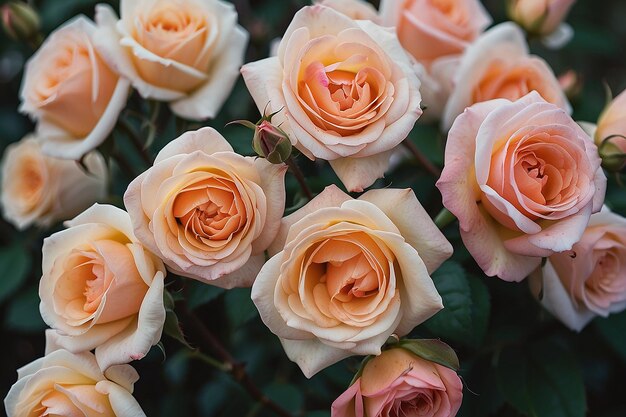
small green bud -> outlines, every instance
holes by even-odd
[[[611,135],[603,140],[598,148],[598,153],[602,160],[602,166],[610,172],[618,172],[623,171],[626,167],[626,154],[623,149],[626,149],[626,137],[619,135]]]
[[[270,162],[274,164],[284,163],[290,156],[292,151],[292,145],[286,133],[279,128],[273,125],[267,120],[263,120],[256,127],[252,146],[256,153]]]
[[[40,19],[36,11],[26,3],[18,2],[10,2],[2,6],[1,10],[2,20],[2,25],[8,36],[17,41],[34,42],[39,38]]]

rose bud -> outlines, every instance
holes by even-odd
[[[509,4],[509,17],[521,26],[528,32],[533,35],[543,36],[552,34],[557,30],[565,18],[570,9],[576,0],[511,0]]]
[[[292,149],[292,145],[286,133],[266,120],[264,120],[256,127],[252,146],[256,153],[270,162],[274,164],[279,164],[285,162],[291,154]]]
[[[20,2],[11,2],[4,5],[1,10],[2,18],[2,25],[7,35],[17,41],[35,42],[39,37],[40,20],[35,10],[27,4]]]
[[[625,168],[626,164],[626,110],[626,92],[622,92],[608,105],[602,113],[598,121],[597,127],[592,135],[597,146],[602,162],[603,167],[610,171],[616,172]]]

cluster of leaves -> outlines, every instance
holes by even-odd
[[[622,376],[626,371],[626,313],[597,319],[580,333],[571,332],[543,310],[531,295],[526,284],[511,284],[485,277],[461,244],[456,223],[443,229],[456,252],[432,277],[447,307],[413,332],[409,337],[440,339],[455,348],[466,387],[460,417],[508,416],[581,417],[590,414],[599,417],[626,416],[626,401]],[[246,288],[227,291],[185,279],[183,294],[181,279],[170,279],[168,307],[185,296],[186,305],[219,338],[238,362],[245,364],[247,372],[266,397],[271,399],[297,417],[328,417],[331,402],[345,389],[360,366],[360,358],[353,358],[334,365],[308,381],[286,357],[279,342],[262,323]],[[143,360],[135,364],[142,378],[136,387],[136,397],[148,416],[196,415],[209,416],[273,416],[272,412],[253,400],[227,369],[194,349],[199,343],[169,310],[163,342]],[[6,392],[15,379],[15,369],[43,354],[43,324],[38,311],[37,285],[41,271],[41,239],[56,230],[43,231],[34,229],[19,233],[8,224],[0,220],[0,319],[3,353],[0,357],[0,392]],[[536,50],[560,71],[571,67],[581,72],[587,82],[580,98],[575,103],[575,119],[595,120],[604,104],[602,81],[606,81],[618,92],[626,86],[626,62],[620,48],[626,39],[626,28],[618,18],[626,13],[626,4],[619,0],[607,1],[595,5],[583,0],[575,8],[570,21],[577,31],[573,42],[559,53]],[[118,128],[105,151],[116,160],[112,174],[111,203],[121,205],[120,198],[131,178],[149,166],[143,153],[151,156],[186,127],[170,118],[164,106],[157,112],[153,104],[140,101],[136,95],[131,98],[131,109],[147,116],[141,119],[126,111],[122,118],[133,134]],[[242,24],[252,33],[247,62],[267,56],[270,40],[282,33],[296,10],[308,3],[304,0],[235,0]],[[25,46],[12,43],[0,36],[0,122],[3,148],[33,128],[30,123],[16,112],[22,64],[32,52]],[[224,127],[230,120],[260,118],[241,79],[217,119],[207,123],[221,131],[239,153],[252,155],[250,130],[239,127]],[[432,217],[441,209],[441,199],[434,185],[436,179],[413,161],[405,160],[374,187],[411,187]],[[43,29],[47,33],[78,12],[91,13],[96,0],[62,0],[34,1],[41,12]],[[417,126],[409,137],[435,165],[442,165],[445,140],[434,126]],[[312,162],[301,156],[298,160],[314,193],[339,180],[327,164]],[[626,216],[626,192],[613,182],[607,200],[614,211]],[[305,202],[293,176],[287,176],[288,212]],[[504,1],[484,1],[498,22],[502,20]],[[136,146],[130,136],[138,136],[143,142]]]

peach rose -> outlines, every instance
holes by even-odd
[[[562,23],[566,17],[570,9],[574,4],[576,0],[510,0],[509,11],[511,18],[530,33],[540,35],[548,35],[554,33]]]
[[[169,268],[176,273],[224,288],[250,286],[265,260],[264,252],[276,235],[284,209],[285,200],[284,179],[286,165],[274,165],[263,159],[238,155],[221,135],[212,128],[203,128],[194,132],[187,132],[164,147],[157,156],[153,167],[136,178],[129,186],[124,196],[124,201],[131,217],[135,233],[143,244],[162,258]]]
[[[513,23],[507,22],[490,29],[468,48],[461,59],[459,68],[454,77],[454,87],[444,110],[442,125],[443,129],[448,130],[456,117],[472,104],[499,98],[503,98],[514,101],[533,91],[537,91],[545,100],[558,106],[571,114],[571,107],[554,73],[543,59],[530,55],[523,31]]]
[[[582,236],[591,214],[601,209],[606,187],[606,178],[601,168],[596,146],[588,135],[560,108],[543,100],[536,91],[514,102],[502,99],[476,104],[466,110],[455,122],[449,134],[445,154],[445,165],[437,186],[443,195],[443,203],[459,220],[462,238],[468,250],[488,276],[496,275],[506,281],[520,281],[540,265],[541,258],[570,249]]]
[[[40,312],[45,322],[56,331],[49,334],[50,342],[75,353],[94,349],[100,369],[142,358],[160,338],[165,318],[163,295],[165,269],[161,260],[146,250],[137,240],[133,234],[129,216],[122,210],[112,206],[96,204],[66,224],[67,229],[54,234],[44,240],[42,269],[43,273],[39,286]]]
[[[104,160],[98,152],[89,153],[83,160],[89,173],[84,172],[75,161],[56,159],[43,154],[41,141],[30,135],[18,142],[10,145],[6,149],[1,163],[2,175],[1,201],[4,217],[19,229],[24,229],[33,224],[48,227],[55,223],[72,217],[106,195],[107,181],[107,168]]]
[[[355,20],[370,20],[376,23],[380,23],[377,10],[373,6],[373,5],[364,0],[324,0],[317,2],[324,6],[329,7]]]
[[[364,367],[362,375],[341,395],[332,404],[331,417],[391,417],[412,416],[435,417],[455,417],[461,405],[463,385],[459,377],[453,370],[421,358],[402,348],[392,348],[367,362]]]
[[[598,121],[597,126],[594,131],[594,139],[596,144],[599,148],[602,156],[606,163],[612,164],[614,168],[622,169],[625,163],[626,145],[626,89],[614,99],[605,109],[602,113]]]
[[[243,62],[249,34],[237,23],[237,14],[232,4],[217,0],[120,0],[121,16],[119,20],[110,6],[103,4],[96,6],[97,42],[109,64],[130,80],[134,88],[145,98],[169,102],[171,110],[178,116],[189,119],[205,119],[215,117],[228,97],[238,77],[240,67]]]
[[[444,56],[459,55],[491,24],[492,19],[484,8],[479,0],[381,0],[380,13],[384,25],[396,27],[398,37],[403,47],[418,61],[428,68],[433,61]]]
[[[294,145],[310,159],[320,158],[328,160],[342,182],[350,191],[361,191],[384,174],[393,148],[405,139],[421,113],[419,88],[420,84],[405,54],[392,31],[365,20],[356,21],[328,7],[317,5],[301,9],[295,16],[281,41],[277,56],[244,65],[242,73],[247,86],[260,112],[267,106],[267,112],[272,113],[284,108],[273,119],[288,135]]]
[[[543,267],[531,275],[530,281],[535,293],[542,293],[541,304],[571,329],[579,331],[597,315],[605,317],[612,313],[622,312],[626,307],[626,219],[611,212],[606,206],[602,211],[591,216],[588,226],[580,240],[569,251],[552,255]]]
[[[387,189],[369,190],[356,201],[332,185],[302,208],[283,219],[279,234],[269,250],[272,257],[262,268],[252,288],[252,298],[265,324],[279,337],[288,357],[299,365],[305,375],[310,377],[325,367],[351,355],[381,354],[381,347],[392,333],[404,335],[443,308],[441,299],[429,275],[452,254],[452,247],[431,220],[410,189],[402,190]]]
[[[70,159],[78,159],[104,142],[116,124],[119,115],[125,105],[130,86],[129,82],[114,72],[103,60],[99,51],[95,46],[96,27],[92,21],[82,15],[66,23],[52,33],[27,63],[20,93],[22,102],[19,110],[36,119],[38,136],[43,140],[43,152],[54,157]]]
[[[145,417],[144,413],[132,395],[134,383],[139,379],[136,371],[129,365],[114,366],[103,373],[100,369],[93,354],[89,352],[74,354],[64,350],[57,350],[19,369],[17,382],[13,385],[4,400],[7,417],[44,416],[94,416]]]

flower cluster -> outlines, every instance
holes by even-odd
[[[160,340],[168,317],[178,323],[167,282],[185,286],[186,278],[225,289],[246,286],[265,326],[279,338],[287,357],[298,365],[307,378],[350,356],[366,356],[352,384],[331,406],[332,417],[454,417],[460,408],[464,391],[455,352],[437,340],[404,338],[446,306],[432,276],[456,251],[411,188],[380,187],[385,173],[404,156],[399,151],[417,124],[434,123],[447,137],[443,169],[437,181],[445,214],[456,217],[464,246],[485,274],[507,281],[528,281],[542,304],[571,329],[580,330],[594,317],[626,309],[626,220],[605,207],[606,170],[619,171],[626,166],[625,92],[613,101],[595,124],[575,122],[564,90],[546,60],[530,54],[524,30],[552,44],[573,1],[510,1],[512,20],[487,29],[493,20],[478,0],[382,0],[379,10],[360,0],[325,0],[297,11],[278,44],[275,56],[243,64],[249,34],[239,25],[235,6],[220,0],[120,0],[119,13],[106,4],[95,6],[95,22],[79,15],[51,33],[24,67],[20,109],[36,123],[35,132],[7,148],[2,164],[2,205],[4,217],[18,228],[50,227],[62,220],[65,227],[44,239],[39,295],[41,316],[47,325],[45,356],[23,367],[5,400],[6,415],[81,415],[144,416],[132,393],[138,375],[128,363],[144,358]],[[253,156],[237,153],[234,141],[211,126],[185,131],[186,123],[216,118],[240,75],[263,117],[259,123],[239,122],[254,129]],[[110,177],[128,164],[119,137],[127,139],[146,160],[147,170],[132,174],[121,199],[111,199]],[[340,181],[318,185],[314,196],[295,158],[328,163]],[[168,114],[183,126],[176,138],[154,150],[154,131],[164,131]],[[287,171],[294,175],[301,189],[290,209]],[[153,113],[145,120],[140,113],[148,106]],[[167,114],[159,109],[159,102],[168,103]]]

